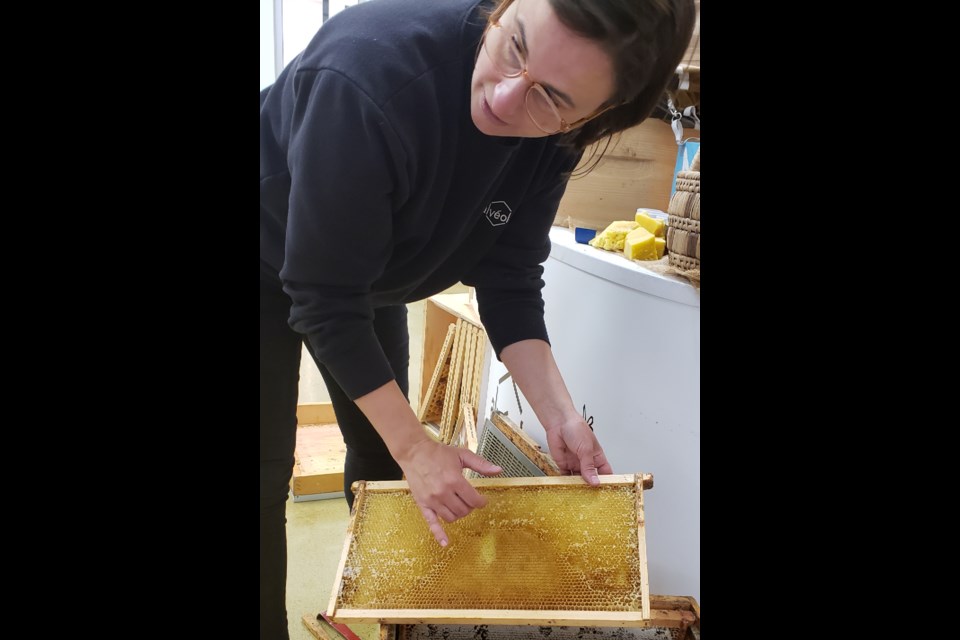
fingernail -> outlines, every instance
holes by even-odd
[[[442,539],[440,543],[442,547],[446,547],[448,545],[448,541],[446,539]]]

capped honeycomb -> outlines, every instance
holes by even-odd
[[[680,640],[686,633],[686,629],[657,627],[643,628],[619,628],[560,626],[475,625],[419,624],[421,625],[401,625],[395,634],[396,640],[584,640]]]
[[[636,483],[628,481],[591,487],[574,477],[473,481],[479,492],[489,500],[487,506],[454,523],[444,524],[450,542],[446,548],[437,544],[407,489],[367,491],[357,501],[353,527],[339,585],[335,587],[335,610],[350,609],[433,609],[628,612],[641,612],[641,572],[638,536],[638,497]],[[530,484],[499,486],[493,483],[515,483],[522,481]],[[630,480],[634,476],[613,476]]]

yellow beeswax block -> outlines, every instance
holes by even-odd
[[[657,237],[663,237],[665,232],[665,225],[663,220],[657,219],[652,217],[643,210],[638,210],[635,216],[635,222]]]
[[[665,238],[659,237],[655,237],[655,244],[657,259],[662,258],[665,250],[665,245],[666,243]]]
[[[614,221],[606,229],[589,242],[590,245],[599,248],[612,251],[622,251],[624,247],[624,241],[627,233],[639,227],[637,223],[633,221]]]
[[[653,260],[657,259],[655,236],[649,231],[643,227],[640,227],[628,233],[625,239],[624,246],[624,253],[627,258],[639,260]]]

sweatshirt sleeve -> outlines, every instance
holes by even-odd
[[[404,196],[404,153],[401,143],[377,105],[345,76],[334,71],[300,70],[294,82],[294,105],[287,162],[291,180],[284,263],[280,274],[284,289],[292,300],[290,322],[293,329],[307,336],[318,360],[324,364],[351,399],[355,399],[385,384],[395,377],[373,329],[374,312],[370,302],[371,285],[381,276],[391,253],[392,213]]]
[[[550,343],[544,320],[542,264],[549,256],[551,246],[548,234],[567,184],[567,178],[579,160],[581,153],[560,149],[551,163],[542,170],[540,183],[546,185],[521,203],[513,214],[504,231],[492,248],[462,282],[476,287],[481,319],[498,359],[503,348],[517,342],[528,339],[540,339]]]

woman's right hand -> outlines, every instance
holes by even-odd
[[[472,510],[485,506],[487,502],[463,476],[463,469],[468,468],[484,475],[497,475],[502,469],[469,450],[445,445],[427,438],[410,447],[402,458],[397,460],[405,475],[412,495],[436,540],[442,546],[447,546],[449,541],[440,521],[453,522],[469,514]]]

